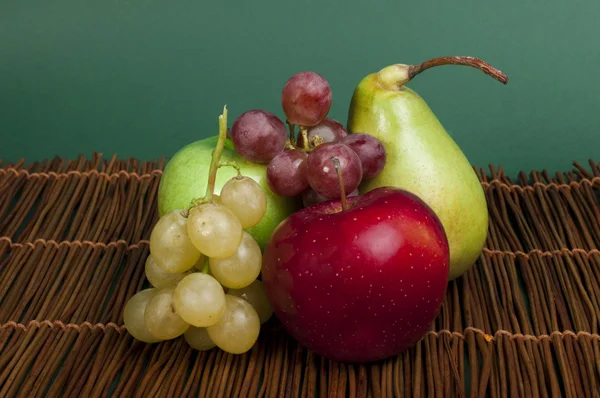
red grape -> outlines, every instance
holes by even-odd
[[[266,175],[269,188],[276,194],[280,196],[292,197],[298,195],[308,187],[306,172],[306,160],[308,155],[304,151],[297,149],[283,151],[275,156],[268,165]]]
[[[326,79],[314,72],[301,72],[292,76],[285,85],[282,92],[282,107],[288,121],[295,125],[308,127],[316,125],[322,121],[328,113],[330,109],[332,100],[332,94],[330,86]]]
[[[325,118],[322,122],[315,126],[308,128],[307,133],[309,141],[315,136],[317,135],[323,138],[323,143],[332,142],[336,142],[349,135],[343,125],[334,119],[330,118]],[[302,146],[302,135],[298,135],[298,146]]]
[[[303,191],[301,196],[303,205],[306,208],[311,206],[315,204],[330,200],[317,193],[310,187]],[[347,197],[358,196],[360,190],[356,189],[350,193],[346,195]]]
[[[341,143],[326,143],[320,145],[309,153],[306,163],[307,171],[306,171],[308,183],[318,194],[328,199],[336,199],[340,198],[340,186],[335,166],[332,158],[337,158],[340,164],[345,192],[351,192],[357,189],[362,179],[362,168],[360,159],[356,153],[348,146]]]
[[[286,127],[283,122],[272,113],[264,110],[251,110],[240,115],[234,123],[231,130],[231,138],[237,152],[245,159],[255,163],[268,163],[279,153],[283,151],[288,137]]]
[[[384,147],[380,140],[371,135],[362,133],[355,133],[344,137],[341,142],[354,150],[360,158],[363,172],[363,179],[369,179],[375,177],[382,170],[386,163],[386,152]]]

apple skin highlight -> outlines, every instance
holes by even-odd
[[[264,251],[262,277],[268,298],[285,329],[300,343],[314,352],[336,361],[361,363],[376,361],[400,354],[422,338],[439,312],[447,288],[449,272],[449,246],[442,224],[433,211],[417,196],[399,188],[381,187],[360,196],[348,198],[348,210],[342,210],[341,201],[327,201],[293,213],[277,226]]]

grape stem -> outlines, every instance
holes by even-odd
[[[339,159],[336,157],[332,157],[331,159],[334,164],[336,171],[338,179],[338,181],[340,189],[340,193],[342,208],[343,211],[346,211],[348,207],[347,206],[345,187],[344,187],[342,170]]]
[[[223,113],[218,117],[219,125],[219,133],[216,145],[212,152],[212,156],[209,171],[208,181],[205,196],[202,198],[196,198],[192,200],[190,205],[186,210],[181,213],[183,217],[188,217],[191,209],[202,204],[212,202],[216,181],[217,169],[225,165],[234,167],[238,171],[238,175],[241,175],[241,169],[233,162],[221,162],[220,160],[227,138],[228,129],[227,128],[227,106],[225,105],[223,109]]]
[[[308,132],[306,127],[302,126],[301,125],[300,130],[302,137],[302,143],[304,151],[309,152],[310,150],[309,142],[308,137]]]
[[[208,258],[205,258],[205,261],[203,267],[201,271],[201,273],[208,274],[210,266]]]
[[[220,158],[223,151],[225,142],[227,137],[227,107],[225,104],[222,114],[218,117],[219,125],[219,134],[216,146],[212,153],[212,158],[210,166],[209,177],[205,196],[203,199],[207,202],[211,202],[216,182],[216,178],[217,170],[220,165]]]
[[[315,135],[311,138],[310,147],[313,149],[324,143],[324,139],[319,135]]]
[[[287,120],[286,120],[289,130],[289,137],[290,141],[294,146],[295,138],[295,131],[294,124],[293,124]]]
[[[239,166],[233,161],[220,161],[218,167],[219,168],[226,166],[229,166],[234,168],[237,172],[237,178],[242,177],[241,170]]]
[[[319,145],[323,143],[322,137],[315,135],[309,142],[308,135],[308,129],[303,126],[298,126],[300,135],[296,141],[295,130],[295,125],[286,120],[289,130],[289,139],[285,145],[285,150],[289,150],[300,149],[306,152],[310,152],[314,149]]]

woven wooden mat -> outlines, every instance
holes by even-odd
[[[122,325],[122,310],[126,300],[145,285],[144,268],[150,230],[156,219],[157,190],[164,162],[106,159],[96,154],[89,159],[43,161],[31,164],[0,164],[0,397],[66,396],[71,397],[116,396],[172,397],[189,396],[325,396],[498,397],[600,397],[600,345],[598,331],[600,316],[600,247],[600,166],[592,162],[585,168],[576,163],[572,171],[550,175],[546,171],[521,174],[519,181],[510,181],[499,168],[477,169],[491,209],[488,245],[473,270],[450,284],[444,306],[430,332],[406,354],[369,366],[339,364],[322,359],[299,347],[273,322],[267,325],[253,351],[240,356],[226,355],[217,349],[202,354],[189,348],[183,339],[152,345],[141,344],[129,336]]]

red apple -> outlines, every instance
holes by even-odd
[[[262,279],[268,298],[285,329],[300,343],[317,354],[341,362],[371,362],[397,355],[409,348],[421,339],[439,312],[447,287],[449,271],[449,246],[442,224],[434,212],[417,196],[398,188],[382,187],[359,196],[348,198],[348,208],[343,211],[340,200],[320,203],[292,214],[278,225],[265,248],[263,259]]]

